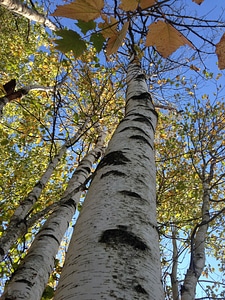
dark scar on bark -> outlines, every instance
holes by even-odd
[[[124,165],[128,162],[130,162],[130,160],[124,155],[122,151],[113,151],[104,156],[102,160],[100,162],[97,168],[97,170],[98,170],[108,165]]]
[[[147,245],[138,237],[131,232],[130,232],[121,228],[119,229],[109,229],[104,231],[99,240],[100,243],[104,243],[112,247],[119,244],[122,245],[128,245],[136,249],[144,251],[147,249]]]

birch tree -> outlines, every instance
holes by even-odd
[[[128,66],[127,83],[126,110],[125,118],[120,123],[111,139],[104,157],[99,164],[74,231],[61,277],[56,294],[55,299],[98,299],[102,297],[109,299],[118,298],[141,299],[163,299],[163,295],[160,277],[160,264],[157,225],[155,211],[156,213],[155,193],[154,134],[157,120],[157,116],[145,80],[144,74],[141,70],[140,64],[137,58],[133,58]]]
[[[9,112],[12,107],[20,108],[29,113],[29,117],[24,113],[15,119],[26,128],[24,141],[29,144],[27,137],[30,128],[41,136],[40,148],[44,145],[52,160],[52,148],[59,149],[79,124],[88,118],[92,124],[98,121],[111,131],[122,115],[121,104],[121,97],[124,93],[123,75],[130,54],[135,54],[128,67],[125,117],[120,123],[111,139],[105,156],[99,164],[82,208],[73,236],[56,294],[56,299],[95,299],[102,298],[160,299],[164,297],[161,282],[158,235],[164,236],[163,223],[165,219],[174,221],[181,209],[177,211],[170,204],[176,202],[179,196],[173,193],[180,182],[178,176],[173,176],[172,185],[169,189],[170,197],[161,196],[167,199],[167,204],[160,227],[156,222],[154,139],[157,116],[149,90],[167,95],[167,99],[162,104],[155,100],[155,106],[163,110],[172,109],[177,112],[179,107],[185,105],[180,100],[180,94],[174,92],[172,87],[188,90],[186,83],[190,78],[183,76],[184,72],[193,72],[200,73],[202,77],[211,76],[204,64],[205,48],[209,54],[217,53],[219,68],[224,69],[224,36],[219,35],[220,41],[212,34],[225,26],[222,18],[212,20],[198,14],[190,18],[190,13],[183,10],[180,2],[147,0],[133,1],[126,0],[106,2],[99,0],[78,0],[58,7],[53,14],[55,22],[58,16],[75,19],[69,30],[62,27],[63,19],[58,20],[57,24],[61,23],[53,46],[51,38],[43,46],[50,45],[46,52],[41,48],[33,55],[29,55],[27,70],[32,70],[32,80],[36,79],[41,86],[55,86],[62,81],[64,89],[43,101],[40,97],[33,101],[30,93],[17,100],[6,97],[2,98],[4,107],[3,126],[9,125],[5,119],[14,120]],[[191,250],[191,262],[186,278],[178,280],[183,286],[182,297],[194,297],[196,284],[204,270],[204,254],[206,247],[207,230],[210,222],[217,220],[207,212],[210,198],[209,176],[187,181],[194,194],[195,184],[203,183],[204,195],[199,194],[203,199],[202,214],[198,212],[200,204],[191,197],[192,208],[185,210],[189,213],[193,208],[198,210],[196,223],[188,242]],[[79,146],[73,149],[73,155],[65,157],[66,169],[61,169],[60,176],[64,177],[64,171],[69,173],[74,160],[79,160],[93,143],[96,137],[95,129],[91,127],[89,132],[79,140]],[[34,259],[38,259],[39,254],[44,252],[36,245],[38,234],[25,259],[26,248],[31,241],[26,240],[22,255],[25,260],[8,285],[16,289],[17,284],[13,281],[22,270],[22,280],[30,281],[29,267],[23,269],[30,257],[29,253],[35,253]],[[45,216],[52,207],[48,202],[55,192],[60,196],[64,188],[64,181],[63,185],[57,188],[52,185],[46,187],[48,191],[43,197],[44,210],[38,211],[35,206],[41,201],[34,201],[29,209],[36,211],[31,217]],[[24,11],[26,17],[47,26],[45,17],[35,14],[35,8],[32,4],[32,10],[18,1],[9,1],[17,4],[14,12]],[[181,295],[176,279],[179,251],[174,240],[173,246],[174,254],[173,261],[172,284],[174,299]],[[31,292],[40,298],[51,268],[49,264],[43,273],[44,282]],[[199,160],[191,165],[183,163],[187,157],[183,156],[182,166],[187,173],[197,169]],[[12,78],[13,72],[4,67],[3,86]],[[16,76],[27,80],[18,87],[34,84],[26,79],[30,77],[25,74]],[[166,145],[160,147],[172,152],[175,148],[169,143],[170,133]],[[210,165],[214,171],[214,157],[205,168],[206,174]],[[167,168],[161,179],[173,173]],[[31,126],[35,119],[42,125],[35,127]],[[39,68],[32,67],[35,61],[41,61]],[[141,69],[139,59],[143,58],[144,73]],[[159,215],[161,218],[159,197],[157,197]],[[178,235],[176,224],[174,229],[173,236]],[[56,55],[56,49],[65,53]],[[48,255],[43,255],[43,261],[47,261]],[[205,2],[196,0],[194,4],[200,4]],[[6,5],[10,9],[8,1],[1,1]],[[6,49],[11,49],[11,39]],[[177,156],[184,154],[177,149]],[[107,57],[105,63],[102,49]],[[174,134],[183,136],[179,130]],[[47,134],[40,134],[44,128]],[[179,170],[182,179],[185,174]],[[169,71],[174,70],[173,78]],[[19,58],[18,65],[23,68]],[[2,146],[8,142],[6,137]],[[178,137],[180,148],[183,146]],[[54,59],[50,63],[49,55]],[[193,93],[193,89],[189,89],[189,94]],[[36,109],[31,109],[33,102]],[[170,92],[165,93],[169,86]],[[188,198],[185,194],[186,205]]]

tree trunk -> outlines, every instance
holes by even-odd
[[[1,300],[11,300],[15,299],[32,300],[40,300],[54,266],[54,261],[64,234],[75,212],[76,207],[80,199],[81,187],[89,176],[93,163],[102,155],[104,138],[102,134],[102,138],[99,139],[95,149],[89,152],[80,163],[69,182],[68,186],[62,198],[61,204],[50,216],[35,238],[29,250],[22,263],[13,275],[10,281],[7,285],[4,293],[1,298]]]
[[[51,30],[56,31],[57,29],[56,25],[53,23],[46,17],[38,12],[31,9],[24,4],[17,0],[0,0],[0,5],[4,6],[5,8],[14,13],[21,15],[26,18],[31,20],[42,24],[50,28]]]
[[[61,148],[58,154],[56,154],[52,161],[49,164],[45,172],[40,179],[36,184],[33,189],[17,208],[14,213],[6,230],[0,240],[0,261],[2,260],[10,248],[16,241],[19,237],[26,233],[27,229],[27,220],[26,220],[30,210],[39,198],[43,189],[51,176],[57,165],[60,160],[65,153],[68,147],[74,143],[78,140],[83,130],[86,126],[87,122],[77,131],[74,137],[68,140]]]
[[[200,277],[205,265],[205,242],[207,233],[208,225],[210,218],[209,214],[209,210],[210,192],[209,185],[207,182],[203,182],[203,193],[202,216],[202,222],[196,226],[192,235],[191,242],[191,257],[190,264],[189,268],[186,273],[184,283],[182,287],[181,294],[182,295],[181,300],[195,300],[196,287],[199,277]]]
[[[128,68],[127,85],[126,112],[125,117],[118,126],[109,144],[106,154],[99,164],[89,190],[76,225],[68,251],[54,300],[80,299],[78,300],[121,299],[143,300],[155,299],[160,300],[164,298],[161,281],[159,245],[156,218],[156,175],[154,155],[154,133],[157,121],[157,114],[154,109],[144,76],[138,61],[133,59]]]
[[[178,259],[178,255],[177,242],[176,240],[177,236],[177,232],[176,228],[171,228],[172,232],[172,238],[173,256],[172,265],[171,278],[171,282],[172,290],[173,300],[179,300],[179,286],[177,277]]]

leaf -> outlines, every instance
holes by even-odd
[[[136,10],[138,5],[139,1],[135,0],[122,0],[120,6],[119,4],[119,8],[120,8],[125,11],[132,11]]]
[[[109,38],[115,36],[117,33],[117,26],[118,22],[114,17],[110,17],[110,21],[109,23],[107,17],[103,16],[103,18],[104,22],[99,23],[98,26],[101,30],[102,28],[102,34],[105,38]]]
[[[78,23],[76,25],[80,28],[82,33],[85,34],[90,30],[95,29],[96,27],[96,23],[92,20],[87,22],[80,20],[78,20]]]
[[[56,33],[63,38],[61,39],[55,40],[55,43],[57,43],[57,47],[56,45],[55,48],[65,53],[71,50],[73,51],[75,57],[79,57],[86,49],[86,45],[84,41],[81,38],[79,34],[72,30],[60,30]]]
[[[107,55],[110,55],[116,52],[117,52],[118,48],[120,47],[122,43],[124,38],[125,38],[126,34],[129,24],[129,22],[126,22],[123,26],[120,32],[116,32],[116,34],[114,36],[110,37],[107,44],[106,51]]]
[[[154,0],[122,0],[120,6],[118,7],[125,11],[133,11],[137,9],[139,3],[141,9],[145,9],[154,5],[157,2]]]
[[[82,20],[86,22],[93,20],[99,17],[104,6],[104,0],[77,0],[69,4],[66,4],[62,6],[58,6],[54,13],[51,15],[56,16],[60,16],[69,18],[74,19]]]
[[[97,51],[98,53],[102,50],[104,42],[105,42],[105,39],[101,33],[93,33],[90,38],[90,40],[93,44],[93,45]]]
[[[186,44],[193,48],[193,45],[182,35],[183,34],[169,24],[162,21],[158,21],[153,23],[148,27],[149,31],[146,38],[146,46],[155,46],[157,50],[164,58],[167,57],[175,51],[181,46],[185,45]]]
[[[218,57],[218,66],[220,70],[225,69],[225,35],[224,33],[219,42],[219,43],[216,44],[216,53]]]
[[[143,9],[145,9],[152,6],[156,4],[156,0],[141,0],[140,3],[140,7]]]
[[[192,2],[194,2],[198,4],[199,5],[205,0],[192,0]]]

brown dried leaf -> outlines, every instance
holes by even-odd
[[[112,54],[117,52],[118,48],[122,45],[123,39],[125,38],[126,34],[129,24],[129,22],[126,22],[123,26],[120,32],[116,31],[116,33],[115,35],[110,37],[107,44],[106,51],[106,52],[108,56]]]
[[[118,32],[117,31],[118,20],[116,18],[112,17],[110,17],[110,21],[108,21],[107,16],[103,15],[103,17],[102,17],[105,22],[102,22],[98,24],[98,26],[101,30],[102,29],[101,33],[105,38],[109,38],[114,36],[117,35]]]
[[[119,5],[119,9],[120,8],[125,11],[132,11],[136,10],[139,2],[138,0],[121,0],[121,4]]]
[[[154,23],[153,23],[148,27],[149,31],[146,38],[146,46],[155,46],[157,50],[163,57],[167,57],[174,52],[181,46],[185,45],[186,44],[193,48],[193,45],[182,35],[183,34],[169,24],[162,21],[158,21]]]
[[[225,69],[225,35],[224,33],[219,42],[219,43],[216,44],[216,53],[218,57],[218,66],[220,70]]]
[[[99,17],[104,6],[104,0],[74,0],[76,1],[69,3],[71,4],[66,4],[62,6],[58,6],[54,13],[51,15],[55,16],[59,16],[86,21],[89,22],[87,21],[93,20]]]
[[[141,0],[140,3],[140,5],[141,9],[145,9],[152,6],[156,4],[156,0]]]

